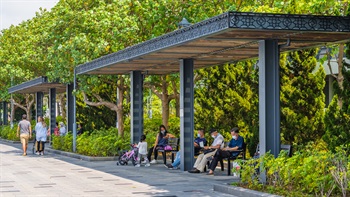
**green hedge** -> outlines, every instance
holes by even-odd
[[[129,149],[130,140],[130,136],[129,132],[125,132],[124,137],[118,136],[118,130],[115,128],[106,129],[96,130],[91,133],[85,132],[81,135],[77,136],[77,153],[80,154],[90,156],[114,156],[118,154],[120,150]],[[71,131],[67,135],[63,136],[53,136],[53,142],[52,147],[57,150],[67,151],[68,152],[72,152],[73,143],[73,137]]]
[[[11,129],[12,128],[8,125],[2,125],[4,126],[0,126],[0,136],[1,138],[15,141],[19,141],[19,137],[17,137],[17,125],[16,125]]]
[[[260,190],[285,196],[346,196],[346,192],[350,192],[350,185],[348,185],[350,178],[350,171],[349,156],[346,155],[344,149],[338,148],[337,153],[333,155],[330,151],[323,149],[318,149],[319,145],[310,144],[302,151],[294,153],[293,157],[288,157],[284,151],[276,158],[272,155],[268,153],[258,159],[253,159],[245,161],[239,161],[241,168],[239,169],[233,169],[234,172],[240,171],[241,175],[241,181],[240,186],[246,187],[251,189]],[[258,173],[259,163],[263,163],[262,168],[266,173],[267,181],[266,185],[261,184],[258,179]],[[342,180],[343,184],[340,184],[338,180]]]

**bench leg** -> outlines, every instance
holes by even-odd
[[[231,162],[230,161],[232,160],[228,159],[228,168],[227,166],[228,170],[228,176],[232,175],[231,174]]]
[[[223,159],[220,160],[221,171],[224,171],[224,166]]]
[[[164,164],[166,165],[166,152],[164,152],[166,151],[162,152]]]
[[[172,158],[172,163],[174,163],[174,154],[176,154],[172,152],[171,154]]]

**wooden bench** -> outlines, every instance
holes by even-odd
[[[166,164],[166,153],[171,153],[172,164],[174,161],[174,156],[179,150],[179,145],[180,139],[178,138],[169,138],[168,141],[168,145],[172,147],[172,150],[169,150],[159,149],[158,152],[161,152],[163,157],[164,164]]]

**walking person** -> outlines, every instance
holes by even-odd
[[[37,150],[36,154],[39,155],[44,155],[44,151],[45,143],[47,139],[47,126],[45,122],[43,117],[39,116],[38,115],[38,120],[36,125],[35,127],[36,135],[37,147],[36,151]]]
[[[25,114],[22,115],[22,120],[19,122],[17,130],[17,137],[20,137],[20,140],[22,144],[23,154],[23,156],[26,156],[27,154],[27,148],[29,139],[32,137],[32,131],[30,122],[27,119],[27,115]]]

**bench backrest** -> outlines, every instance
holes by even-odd
[[[290,158],[291,156],[292,151],[291,150],[292,146],[291,145],[281,144],[281,149],[279,150],[283,150],[287,151],[287,154]]]
[[[291,152],[292,146],[292,145],[283,144],[279,145],[281,146],[280,151],[283,150],[287,151],[287,154],[290,158],[292,155],[292,150]],[[260,148],[258,143],[256,150],[257,151],[255,152],[260,154],[259,149]]]
[[[180,139],[178,138],[169,138],[168,141],[168,145],[171,146],[173,151],[178,151],[179,149],[179,145]]]

